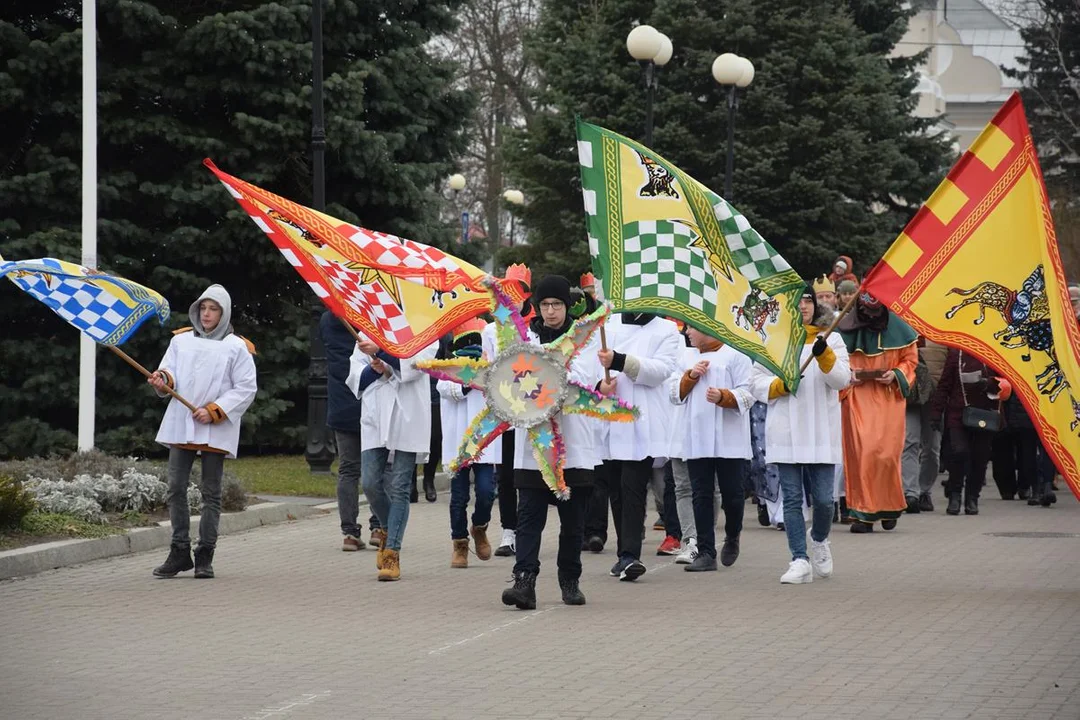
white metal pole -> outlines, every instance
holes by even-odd
[[[97,268],[97,240],[96,233],[97,211],[97,143],[96,88],[96,0],[83,0],[82,49],[82,265],[91,268]],[[80,332],[79,394],[78,409],[78,450],[83,451],[93,449],[95,424],[96,342]]]

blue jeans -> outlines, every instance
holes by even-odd
[[[340,524],[343,535],[359,537],[361,528],[358,523],[360,482],[362,463],[361,445],[359,432],[351,433],[334,430],[339,461],[337,485],[337,494]],[[372,513],[369,519],[369,528],[374,530],[380,527],[378,518]]]
[[[827,539],[831,528],[835,464],[792,464],[776,463],[783,497],[785,530],[793,560],[808,559],[805,522],[803,515],[804,483],[811,496],[812,518],[811,538],[818,543]]]
[[[494,464],[474,464],[457,472],[452,478],[450,485],[451,492],[449,505],[450,513],[451,539],[464,539],[468,537],[467,516],[467,507],[470,496],[470,488],[469,476],[471,470],[476,488],[476,501],[472,521],[473,526],[483,526],[489,523],[495,496]]]
[[[383,528],[387,530],[386,549],[400,550],[409,515],[409,497],[415,475],[416,452],[395,451],[391,464],[388,448],[373,448],[363,451],[361,456],[362,474],[362,487],[371,507]]]

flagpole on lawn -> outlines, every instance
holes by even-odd
[[[81,207],[82,265],[92,269],[97,267],[97,127],[96,102],[96,0],[83,0],[82,37],[82,196]],[[92,450],[94,446],[95,426],[96,355],[97,344],[87,335],[80,333],[79,387],[77,445],[80,451]]]

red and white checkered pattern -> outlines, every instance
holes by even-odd
[[[383,285],[381,280],[362,284],[361,274],[318,256],[313,256],[317,263],[321,266],[339,298],[355,310],[371,319],[391,343],[403,343],[410,339],[414,334],[402,309]]]
[[[436,248],[389,234],[360,228],[354,225],[348,224],[348,237],[363,252],[379,264],[392,267],[397,266],[414,269],[421,269],[433,267],[444,270],[451,275],[459,275],[462,282],[468,281],[470,274],[456,260]]]

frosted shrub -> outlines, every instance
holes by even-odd
[[[68,514],[89,522],[104,522],[105,518],[100,505],[94,499],[83,496],[67,494],[63,492],[49,492],[48,494],[36,494],[37,511],[43,513]]]
[[[199,513],[201,509],[201,491],[198,485],[194,484],[189,484],[187,492],[187,498],[190,511],[193,515]]]
[[[118,485],[120,490],[120,498],[117,508],[107,508],[122,511],[133,510],[139,512],[147,512],[164,505],[167,494],[167,485],[157,477],[140,471],[132,467],[125,470]]]

